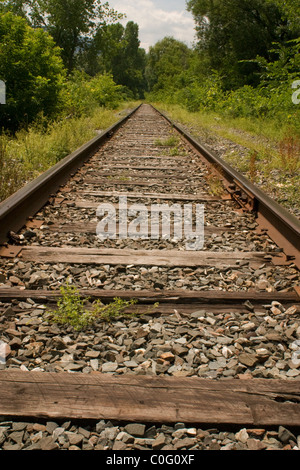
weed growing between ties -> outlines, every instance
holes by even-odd
[[[173,135],[172,135],[164,140],[158,139],[155,141],[155,145],[159,146],[174,147],[178,145],[179,143],[180,142],[178,137]]]
[[[155,141],[155,145],[159,146],[160,147],[167,147],[167,149],[163,151],[163,155],[168,156],[185,156],[186,152],[181,142],[179,137],[175,135],[171,135],[170,137],[164,140],[158,139]]]
[[[224,186],[222,180],[223,171],[220,165],[216,164],[212,164],[212,168],[208,169],[208,173],[205,179],[208,186],[208,190],[209,194],[213,196],[220,197],[224,194]]]
[[[60,287],[61,297],[57,303],[57,309],[53,310],[47,310],[45,315],[48,322],[73,327],[77,332],[91,325],[97,321],[101,320],[109,322],[119,317],[130,318],[135,317],[142,314],[139,312],[130,310],[137,302],[137,300],[133,299],[127,301],[117,297],[111,302],[107,304],[103,304],[100,299],[91,303],[89,298],[82,298],[79,289],[75,286],[67,284],[68,285]],[[152,308],[156,308],[159,304],[155,303]],[[146,313],[151,312],[151,307],[150,307]]]
[[[61,296],[57,303],[57,309],[52,311],[46,311],[46,315],[49,322],[61,325],[71,326],[77,331],[89,326],[98,320],[110,321],[117,317],[123,316],[126,317],[133,317],[135,314],[124,310],[134,305],[137,301],[133,300],[127,301],[115,297],[114,301],[106,305],[99,300],[95,301],[90,304],[90,298],[81,298],[81,297],[78,287],[69,284],[60,288]]]

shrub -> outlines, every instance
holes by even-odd
[[[113,80],[112,76],[106,74],[102,75],[100,74],[92,78],[83,72],[75,71],[65,84],[63,91],[63,98],[65,105],[65,113],[77,116],[87,115],[91,113],[92,110],[100,106],[112,109],[115,109],[124,99],[125,95],[125,91],[124,87],[117,85]]]
[[[66,75],[60,55],[60,49],[56,47],[52,37],[41,29],[33,29],[27,24],[26,20],[11,13],[0,14],[0,79],[6,83],[6,105],[0,106],[0,126],[13,131],[35,120],[38,114],[42,112],[48,116],[55,116],[59,109],[59,94]]]
[[[50,321],[58,324],[70,326],[78,331],[92,324],[97,320],[101,320],[109,321],[116,317],[123,316],[132,316],[132,313],[125,313],[125,309],[135,304],[135,300],[126,301],[116,297],[113,302],[105,305],[99,300],[95,301],[88,309],[86,305],[89,300],[88,298],[82,299],[79,290],[74,286],[69,285],[60,288],[62,296],[58,301],[56,310],[52,311],[47,311],[46,314]]]

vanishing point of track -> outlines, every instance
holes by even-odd
[[[0,339],[7,347],[6,363],[0,372],[0,416],[17,420],[22,418],[49,419],[116,420],[120,422],[168,423],[180,422],[204,426],[229,425],[255,427],[282,426],[300,427],[299,359],[300,319],[299,259],[300,222],[150,105],[143,105],[0,205],[0,311],[1,323]],[[85,332],[85,339],[78,333],[77,342],[70,329],[47,326],[42,315],[45,307],[53,306],[60,295],[59,287],[69,282],[77,286],[82,295],[108,302],[117,297],[137,300],[136,308],[144,314],[128,321],[121,318],[113,326],[100,322]],[[150,221],[137,227],[137,216],[142,206],[149,215],[161,207],[163,221],[168,215],[168,207],[194,207],[201,204],[205,209],[204,245],[199,250],[186,250],[186,240],[159,232],[155,238],[149,236]],[[137,236],[117,237],[122,221],[116,220],[116,236],[105,239],[97,237],[96,229],[100,219],[99,207],[110,206],[120,211],[120,197],[126,196],[129,221]]]

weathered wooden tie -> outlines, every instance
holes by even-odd
[[[4,417],[29,418],[98,420],[103,419],[131,422],[135,421],[163,423],[173,423],[177,422],[220,425],[233,424],[245,426],[300,426],[300,390],[298,381],[285,381],[257,379],[249,380],[209,380],[197,378],[180,378],[136,376],[114,376],[107,374],[95,373],[89,374],[69,373],[24,372],[20,371],[6,370],[0,372],[0,415]]]

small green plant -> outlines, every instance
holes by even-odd
[[[128,317],[132,317],[134,314],[130,312],[130,313],[123,311],[138,302],[135,300],[126,301],[120,298],[114,298],[113,302],[105,305],[99,300],[95,302],[93,307],[95,316],[102,319],[106,321],[110,321],[117,317],[121,316]]]
[[[89,307],[85,304],[89,303],[89,298],[82,299],[79,290],[75,286],[67,285],[60,288],[61,296],[57,303],[57,309],[52,311],[47,311],[47,316],[52,323],[71,326],[78,331],[92,324],[97,320],[101,319],[108,321],[120,316],[130,317],[134,315],[133,313],[129,312],[129,313],[124,310],[138,302],[135,299],[127,301],[115,297],[113,302],[108,304],[103,304],[100,300],[94,301]]]
[[[175,147],[176,146],[179,144],[179,138],[173,135],[168,138],[164,140],[158,139],[155,142],[156,145],[159,146]]]
[[[127,181],[130,181],[131,178],[130,177],[125,175],[126,174],[123,174],[118,177],[119,181],[125,181],[123,182]]]
[[[217,164],[214,164],[213,167],[219,173],[217,173],[211,169],[208,170],[208,174],[206,177],[206,181],[208,185],[208,192],[213,196],[215,196],[220,197],[224,192],[224,187],[222,181],[222,176],[223,172],[221,167]]]
[[[219,178],[211,174],[211,175],[208,176],[207,181],[207,182],[209,186],[209,190],[208,190],[211,195],[214,196],[220,197],[223,194],[224,190],[222,183]]]

